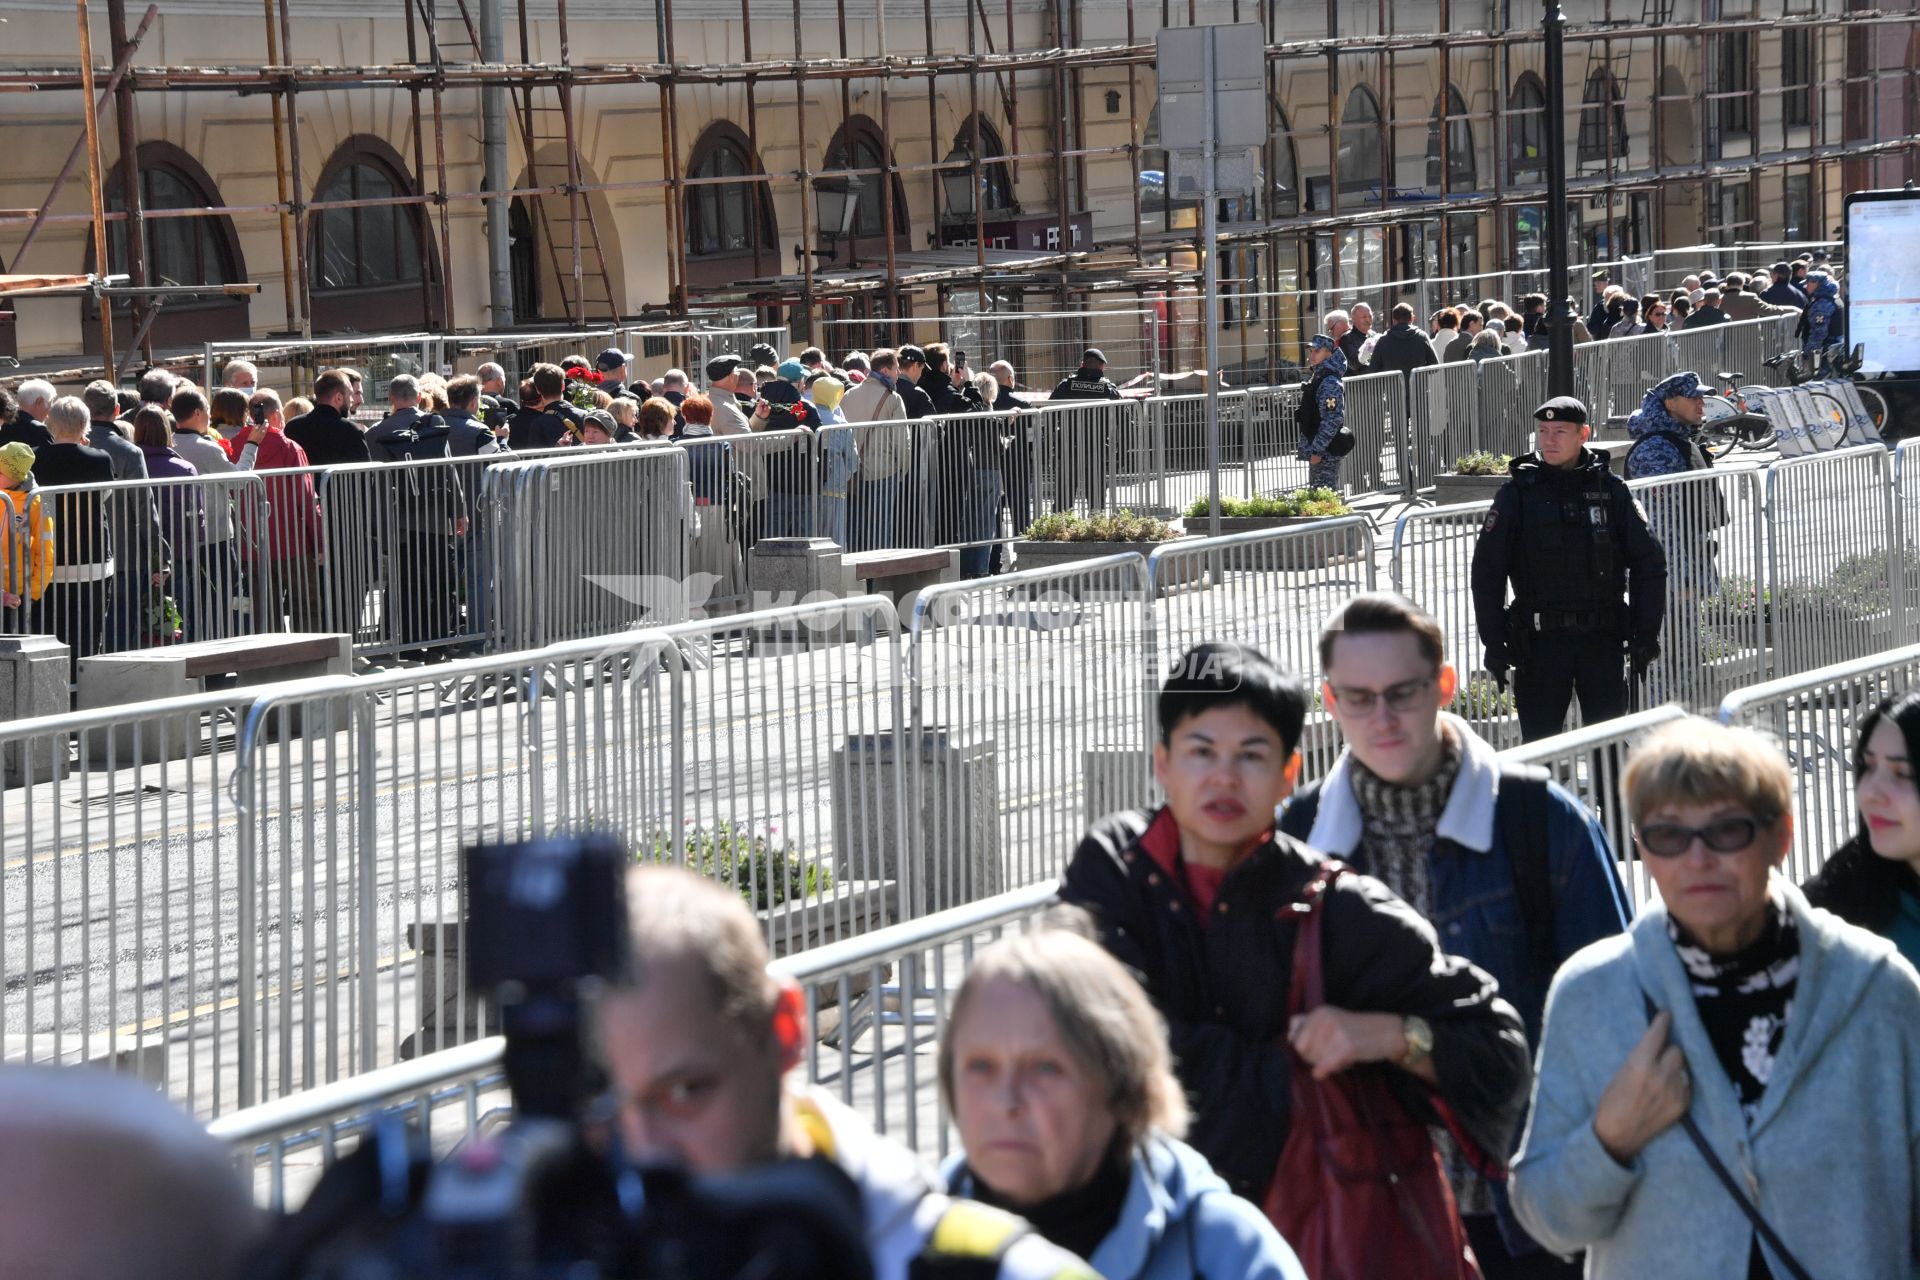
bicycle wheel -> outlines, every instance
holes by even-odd
[[[1883,397],[1876,390],[1856,382],[1855,389],[1875,430],[1883,435],[1888,421],[1888,407]]]
[[[1818,415],[1810,432],[1818,448],[1823,451],[1844,447],[1852,416],[1848,408],[1836,397],[1826,391],[1810,390],[1805,393]]]
[[[1699,431],[1699,441],[1703,450],[1713,457],[1718,458],[1731,451],[1739,440],[1733,424],[1739,413],[1738,407],[1726,397],[1712,394],[1704,396],[1704,415]]]

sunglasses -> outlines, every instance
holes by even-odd
[[[1661,858],[1679,857],[1688,851],[1697,837],[1709,851],[1719,854],[1731,854],[1743,851],[1752,845],[1760,831],[1771,826],[1774,820],[1742,816],[1720,819],[1698,828],[1669,823],[1647,824],[1636,828],[1635,841],[1645,853]]]

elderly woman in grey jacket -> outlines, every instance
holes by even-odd
[[[1777,871],[1792,841],[1791,776],[1781,754],[1759,734],[1691,718],[1659,730],[1634,754],[1622,779],[1636,844],[1660,894],[1626,935],[1593,944],[1566,962],[1549,994],[1529,1126],[1511,1176],[1514,1208],[1533,1236],[1560,1252],[1586,1251],[1590,1278],[1682,1275],[1700,1280],[1802,1277],[1914,1277],[1920,1257],[1920,978],[1889,942],[1811,906]]]

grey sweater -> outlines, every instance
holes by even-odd
[[[1658,1136],[1629,1167],[1620,1165],[1601,1147],[1591,1124],[1601,1094],[1647,1027],[1643,990],[1674,1015],[1674,1039],[1684,1050],[1693,1083],[1692,1114],[1703,1135],[1815,1280],[1920,1277],[1920,977],[1887,941],[1812,906],[1778,874],[1772,884],[1801,930],[1800,979],[1775,1067],[1750,1129],[1744,1122],[1738,1099],[1710,1044],[1668,933],[1664,906],[1649,904],[1629,933],[1588,946],[1565,963],[1549,993],[1529,1125],[1512,1173],[1511,1194],[1519,1219],[1538,1240],[1561,1253],[1588,1250],[1587,1276],[1601,1280],[1684,1274],[1691,1280],[1745,1280],[1754,1230],[1677,1124]],[[1769,1255],[1774,1276],[1788,1271]]]

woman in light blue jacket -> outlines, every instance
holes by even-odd
[[[1920,1276],[1920,978],[1889,942],[1814,907],[1777,871],[1792,843],[1791,774],[1777,747],[1756,733],[1689,718],[1656,732],[1633,754],[1622,780],[1637,847],[1660,893],[1627,934],[1593,944],[1566,962],[1549,994],[1529,1126],[1512,1173],[1512,1204],[1531,1235],[1559,1252],[1587,1251],[1587,1276],[1603,1280],[1672,1275],[1704,1280]]]
[[[1068,928],[1044,928],[997,944],[977,956],[955,1000],[940,1047],[938,1077],[965,1150],[945,1167],[951,1192],[1017,1212],[1053,1243],[1084,1257],[1107,1280],[1170,1280],[1193,1277],[1306,1280],[1296,1257],[1258,1208],[1235,1195],[1203,1157],[1177,1138],[1186,1125],[1186,1103],[1172,1071],[1164,1024],[1136,980],[1100,946]]]

